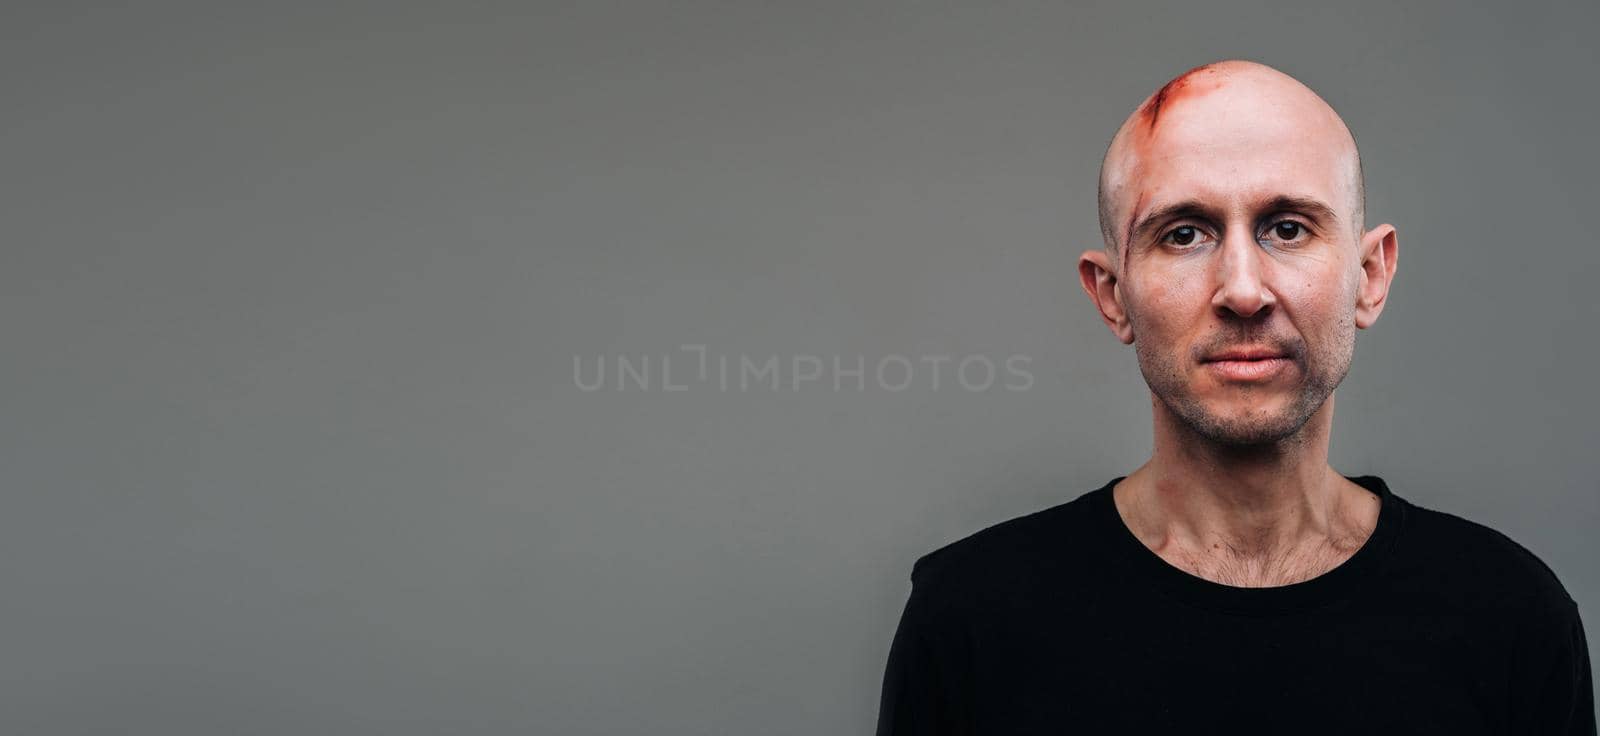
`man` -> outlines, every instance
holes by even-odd
[[[1331,106],[1299,82],[1262,64],[1228,60],[1188,71],[1149,97],[1118,130],[1102,164],[1100,213],[1105,249],[1084,252],[1079,263],[1082,285],[1117,339],[1133,344],[1152,397],[1154,452],[1144,466],[1072,501],[989,528],[919,559],[884,678],[878,734],[1226,733],[1328,734],[1595,734],[1590,660],[1578,609],[1552,571],[1525,548],[1486,526],[1408,503],[1376,476],[1345,477],[1326,462],[1336,389],[1348,371],[1356,333],[1377,321],[1397,267],[1397,231],[1388,223],[1364,230],[1362,176],[1355,141]]]

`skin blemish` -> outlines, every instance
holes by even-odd
[[[1145,122],[1147,134],[1153,134],[1163,108],[1170,105],[1195,92],[1192,83],[1199,73],[1215,73],[1209,64],[1196,67],[1172,79],[1162,87],[1141,107],[1139,111]]]
[[[1208,84],[1198,84],[1202,77],[1219,77],[1223,73],[1213,64],[1206,64],[1191,69],[1167,82],[1138,109],[1137,114],[1144,124],[1133,129],[1134,134],[1129,137],[1130,156],[1134,162],[1131,179],[1137,182],[1142,175],[1140,161],[1147,159],[1154,145],[1157,124],[1163,111],[1185,99],[1199,96],[1215,90],[1223,84],[1221,77]],[[1125,231],[1121,256],[1121,272],[1125,274],[1128,252],[1132,246],[1133,229],[1146,200],[1146,193],[1141,191],[1138,195],[1129,216]]]
[[[1127,223],[1126,231],[1120,256],[1121,264],[1118,272],[1125,275],[1128,253],[1132,247],[1132,241],[1133,229],[1145,199],[1145,192],[1140,192],[1135,202]]]
[[[1140,192],[1137,197],[1130,214],[1126,228],[1126,234],[1124,238],[1124,243],[1131,246],[1132,241],[1133,229],[1144,203],[1145,197],[1145,192]]]

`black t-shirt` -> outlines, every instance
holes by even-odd
[[[893,641],[883,686],[877,734],[1235,734],[1596,734],[1594,695],[1585,635],[1576,605],[1551,570],[1531,552],[1497,531],[1457,516],[1417,506],[1393,494],[1378,476],[1349,478],[1381,498],[1375,531],[1351,558],[1317,578],[1278,587],[1246,588],[1211,582],[1169,564],[1141,543],[1120,519],[1110,492],[1121,477],[1068,503],[1004,522],[926,555],[912,567],[913,587]]]

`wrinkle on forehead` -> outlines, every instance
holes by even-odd
[[[1220,113],[1232,112],[1233,107],[1269,107],[1272,115],[1310,133],[1304,137],[1315,144],[1347,148],[1353,197],[1352,213],[1358,227],[1362,208],[1362,187],[1359,158],[1354,139],[1335,111],[1316,93],[1297,80],[1273,68],[1255,62],[1226,60],[1192,68],[1174,78],[1144,100],[1117,131],[1103,159],[1100,176],[1099,201],[1102,232],[1108,248],[1119,250],[1119,272],[1125,264],[1132,227],[1148,194],[1140,184],[1145,162],[1151,157],[1159,136],[1180,123],[1190,134],[1197,123],[1192,117],[1184,120],[1183,109],[1192,106],[1222,90],[1228,94]],[[1131,196],[1135,200],[1125,213],[1118,205]],[[1209,112],[1215,117],[1220,108],[1211,103]]]

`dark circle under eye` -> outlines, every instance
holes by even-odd
[[[1277,224],[1274,228],[1275,234],[1279,237],[1286,240],[1290,240],[1294,239],[1300,235],[1302,230],[1301,226],[1297,223],[1286,221]]]
[[[1185,226],[1174,229],[1171,234],[1172,241],[1178,245],[1187,245],[1193,242],[1197,234],[1196,229],[1192,227]]]

